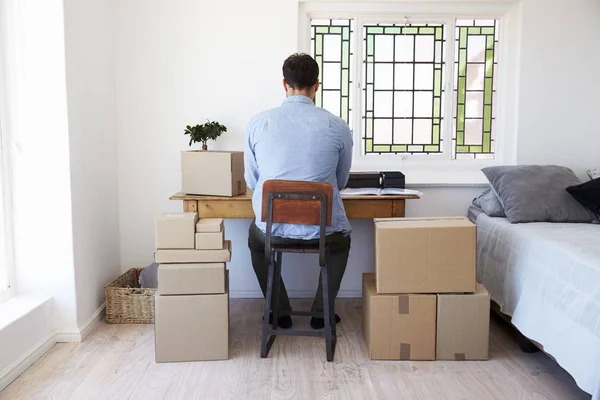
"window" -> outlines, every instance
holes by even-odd
[[[339,116],[351,125],[352,107],[350,101],[350,90],[352,83],[350,72],[353,56],[351,52],[351,39],[353,35],[354,20],[312,20],[312,54],[319,66],[321,87],[317,94],[315,101],[316,105],[325,108],[334,114]]]
[[[0,166],[2,170],[0,174],[0,303],[12,294],[12,271],[13,267],[12,260],[12,246],[11,248],[12,239],[8,217],[9,206],[9,196],[8,185],[6,185],[7,169],[6,156],[5,158],[6,151],[4,131],[0,119]]]
[[[4,157],[2,157],[2,173],[0,179],[0,303],[12,294],[12,288],[13,284],[12,279],[12,254],[11,247],[12,239],[10,235],[9,226],[7,219],[7,204],[6,200],[8,196],[7,188],[4,181],[5,172],[4,163]],[[2,131],[0,129],[0,135],[2,135]],[[2,143],[2,148],[4,147],[4,143]]]
[[[421,154],[438,154],[442,152],[441,142],[442,102],[442,77],[444,42],[444,26],[440,24],[366,24],[363,29],[364,34],[363,59],[363,102],[362,110],[364,150],[366,154],[398,153]]]
[[[498,57],[498,20],[460,20],[456,22],[455,45],[455,64],[453,142],[452,150],[454,158],[485,158],[489,159],[494,157],[494,148],[496,97],[496,84],[495,73],[497,69]]]
[[[7,123],[7,104],[5,78],[3,64],[2,44],[0,42],[0,302],[4,301],[13,294],[14,288],[14,281],[13,277],[14,267],[13,262],[11,201],[10,180],[11,176],[9,146]]]
[[[433,7],[410,15],[392,9],[403,6],[379,5],[392,8],[390,12],[375,10],[350,4],[338,3],[330,11],[325,6],[305,5],[305,16],[310,32],[305,28],[302,34],[310,37],[310,51],[319,65],[321,85],[315,103],[347,121],[355,136],[355,157],[369,165],[396,165],[400,162],[454,163],[463,166],[467,163],[482,167],[474,161],[493,163],[502,151],[497,144],[504,136],[497,116],[501,110],[505,87],[500,86],[504,57],[500,57],[499,49],[504,41],[500,31],[509,13],[500,6],[479,5],[472,13],[464,10],[470,6],[461,6],[461,14],[443,15]],[[308,45],[301,42],[301,47],[308,50]],[[489,7],[484,13],[481,7]]]

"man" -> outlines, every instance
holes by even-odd
[[[339,191],[347,184],[350,170],[353,144],[350,129],[343,120],[314,104],[315,95],[319,87],[319,67],[315,60],[307,54],[294,54],[285,60],[283,67],[283,86],[287,96],[280,107],[267,111],[254,117],[248,126],[245,154],[245,177],[248,187],[254,191],[252,202],[256,220],[250,225],[248,241],[254,270],[264,296],[267,284],[268,264],[265,260],[265,223],[261,222],[262,202],[262,186],[265,181],[273,179],[329,183],[333,187],[332,224],[327,229],[327,262],[332,268],[331,279],[334,295],[338,293],[348,259],[351,227],[347,219]],[[292,244],[302,240],[317,243],[319,236],[319,226],[273,224],[273,244]],[[293,324],[289,312],[291,308],[287,292],[282,280],[279,299],[280,316],[278,326],[289,329]],[[312,306],[312,312],[323,312],[323,305],[321,279]],[[324,327],[324,319],[312,317],[311,325],[315,330]],[[340,320],[336,314],[336,323]]]

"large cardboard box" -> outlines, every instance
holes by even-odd
[[[214,250],[223,249],[225,244],[224,241],[224,231],[219,232],[201,232],[195,234],[195,248],[199,250]]]
[[[160,264],[158,267],[158,287],[161,295],[182,295],[205,294],[220,294],[225,292],[225,263],[198,263],[194,264]]]
[[[198,221],[197,214],[192,212],[180,213],[162,213],[155,218],[155,249],[195,249],[195,238],[196,222]]]
[[[244,176],[244,167],[243,152],[198,151],[186,151],[181,153],[182,171],[182,192],[188,194],[222,196],[234,196],[245,193],[246,187]]]
[[[166,296],[160,295],[160,289],[155,298],[155,356],[156,362],[174,362],[224,360],[228,359],[229,353],[229,294],[197,295],[184,295]]]
[[[221,218],[200,218],[196,225],[196,233],[203,233],[220,232],[224,230],[224,220]]]
[[[363,274],[363,313],[362,328],[370,359],[381,360],[435,360],[436,311],[436,296],[425,294],[402,294],[398,295],[382,294],[377,294],[374,274]]]
[[[488,359],[490,312],[490,295],[483,285],[477,284],[476,294],[438,294],[437,311],[437,342],[436,359],[441,360],[484,360]]]
[[[375,219],[375,267],[378,293],[471,293],[475,291],[476,256],[476,226],[465,218],[409,219],[392,218],[388,219]]]
[[[219,250],[203,250],[171,249],[158,249],[155,253],[155,262],[161,264],[184,263],[212,263],[227,262],[231,261],[231,241],[225,241],[225,245],[223,249]]]

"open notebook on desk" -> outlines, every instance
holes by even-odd
[[[342,196],[366,196],[371,195],[378,196],[411,195],[415,195],[420,197],[424,194],[421,192],[416,190],[396,188],[384,188],[386,189],[378,188],[346,188],[340,192]]]

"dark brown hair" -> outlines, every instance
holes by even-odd
[[[285,61],[282,69],[284,78],[288,85],[297,90],[307,89],[317,83],[319,74],[319,67],[317,63],[310,55],[303,53],[295,53],[288,57]]]

